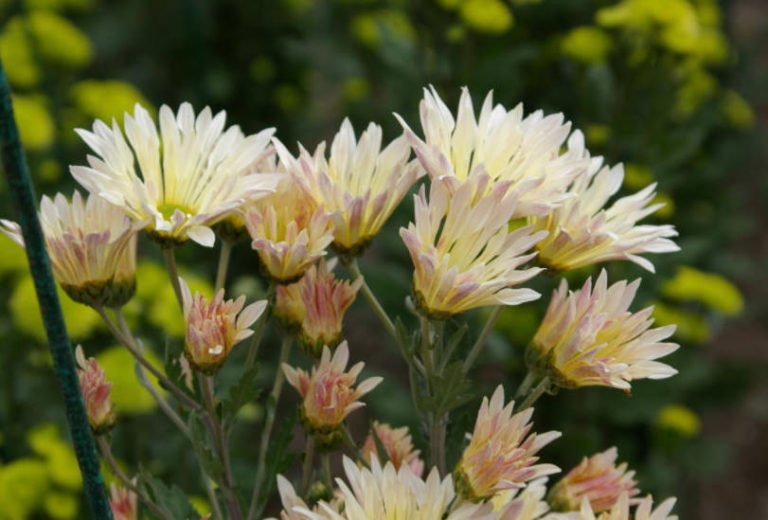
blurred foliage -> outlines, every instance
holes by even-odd
[[[463,85],[469,86],[476,99],[492,88],[498,102],[565,114],[586,136],[593,153],[627,165],[624,186],[629,193],[657,181],[664,208],[652,218],[674,224],[680,230],[682,253],[655,258],[659,276],[645,276],[639,300],[652,305],[659,324],[678,323],[677,339],[684,347],[669,360],[681,373],[668,381],[639,383],[631,399],[620,393],[597,389],[562,394],[537,406],[537,430],[560,429],[567,433],[543,455],[566,469],[588,453],[616,444],[623,458],[636,468],[644,491],[681,497],[681,517],[693,511],[692,483],[722,469],[728,458],[727,447],[701,436],[701,413],[733,403],[751,383],[749,367],[709,362],[701,350],[727,319],[743,312],[744,300],[733,282],[746,264],[728,251],[727,244],[746,229],[748,217],[725,179],[743,157],[755,116],[735,85],[739,54],[724,31],[722,4],[716,0],[330,0],[128,2],[124,0],[1,0],[0,5],[0,54],[12,84],[17,118],[39,192],[71,191],[75,184],[64,174],[68,164],[83,164],[86,152],[72,128],[89,126],[95,117],[109,122],[139,102],[148,107],[185,102],[222,108],[248,133],[274,125],[284,143],[302,142],[309,148],[332,135],[346,114],[359,128],[370,119],[381,123],[390,139],[400,130],[391,113],[396,111],[416,127],[421,88],[433,83],[453,106]],[[63,440],[50,433],[45,452],[35,448],[42,422],[63,424],[62,405],[54,382],[32,285],[20,250],[0,235],[0,277],[8,310],[0,317],[1,357],[7,369],[2,381],[0,417],[5,441],[0,454],[0,518],[76,518],[78,488],[53,468],[63,460]],[[121,423],[115,434],[116,451],[134,471],[141,459],[149,472],[201,495],[189,452],[135,381],[129,356],[117,349],[92,310],[62,298],[71,335],[102,361],[115,387]],[[414,427],[418,444],[420,430],[402,376],[404,367],[385,337],[360,301],[347,323],[354,357],[369,361],[367,369],[389,377],[382,390],[371,394],[370,407],[380,419]],[[504,310],[478,369],[477,399],[502,380],[511,392],[523,376],[522,349],[534,334],[556,280],[540,276],[533,285],[544,295],[541,302]],[[137,294],[125,312],[157,359],[183,334],[183,324],[155,244],[142,242]],[[402,300],[410,287],[409,261],[395,230],[410,219],[411,203],[404,203],[362,262],[369,281],[388,310],[410,319]],[[215,254],[188,245],[178,252],[192,289],[209,293]],[[253,255],[242,245],[236,248],[231,280],[251,298],[263,295]],[[235,432],[235,474],[253,478],[254,431]],[[449,439],[456,457],[477,401],[455,415]],[[611,278],[642,276],[631,264],[608,265]],[[265,349],[261,378],[275,368],[276,349]],[[567,273],[570,284],[579,284],[593,271]],[[476,335],[488,313],[472,315]],[[260,421],[259,407],[250,406],[247,416]]]

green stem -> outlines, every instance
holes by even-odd
[[[306,496],[308,491],[312,474],[315,448],[315,437],[311,434],[307,434],[306,449],[303,465],[302,488],[302,496]]]
[[[550,387],[550,382],[548,377],[544,377],[539,383],[528,395],[519,406],[516,411],[521,411],[531,407]]]
[[[325,484],[329,490],[333,490],[333,482],[331,473],[330,462],[330,453],[323,453],[321,456],[321,463],[323,478]]]
[[[356,257],[349,262],[348,267],[353,276],[362,280],[362,284],[360,290],[371,308],[379,319],[389,335],[398,340],[396,328],[394,324],[368,285],[359,268]]]
[[[289,335],[283,338],[277,369],[267,408],[267,415],[261,436],[256,479],[255,478],[251,501],[247,516],[248,520],[253,519],[259,502],[266,471],[266,458],[269,447],[269,441],[274,425],[276,413],[284,381],[284,374],[281,366],[288,361],[292,344],[292,339]]]
[[[41,228],[36,209],[36,196],[32,185],[28,166],[14,118],[10,88],[3,66],[0,61],[0,153],[3,167],[10,189],[11,199],[15,202],[22,231],[31,274],[35,287],[52,356],[54,371],[60,387],[65,407],[65,412],[78,463],[83,477],[86,498],[94,518],[111,520],[113,518],[107,497],[96,448],[81,395],[71,343],[68,336]]]
[[[518,399],[528,394],[536,379],[536,374],[532,371],[529,370],[524,378],[515,394],[515,398]]]
[[[466,358],[463,367],[464,374],[468,373],[485,345],[487,339],[494,327],[502,308],[501,306],[497,306],[492,311],[475,343],[470,350]]]
[[[273,304],[276,287],[274,283],[270,282],[267,291],[267,299],[268,305],[257,321],[251,341],[249,345],[246,357],[244,369],[246,371],[250,370],[253,366],[257,358],[261,343],[266,330],[266,327]]]
[[[367,467],[369,466],[368,462],[365,458],[362,452],[355,442],[347,426],[344,424],[342,427],[343,441],[350,455],[354,456],[357,462]]]
[[[171,283],[173,287],[176,298],[181,309],[183,309],[183,301],[175,253],[175,246],[164,246],[162,249],[164,259]]]
[[[225,286],[231,254],[234,243],[224,238],[221,242],[220,258],[219,259],[215,283],[215,292],[217,292]]]

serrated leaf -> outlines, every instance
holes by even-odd
[[[244,371],[240,378],[228,388],[222,389],[222,394],[227,395],[221,401],[222,417],[222,421],[226,428],[228,429],[237,414],[244,405],[257,399],[261,391],[258,385],[258,380],[257,376],[259,368],[258,366],[254,366],[249,369]]]
[[[207,474],[213,476],[221,474],[223,470],[221,462],[211,442],[203,417],[204,412],[196,411],[191,413],[188,419],[188,426],[190,434],[190,439],[198,459],[201,465]]]
[[[200,515],[195,510],[183,490],[174,485],[168,486],[162,481],[152,475],[142,468],[140,471],[140,484],[143,488],[146,495],[165,513],[167,517],[176,520],[200,519]]]
[[[471,383],[469,379],[465,377],[463,370],[463,364],[460,360],[447,365],[442,374],[433,374],[430,378],[430,386],[432,389],[432,395],[423,398],[425,410],[433,412],[439,415],[447,414],[452,410],[463,404],[471,399],[472,395],[470,391]]]

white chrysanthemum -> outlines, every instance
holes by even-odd
[[[584,147],[584,136],[578,131],[571,133],[571,125],[559,114],[545,116],[541,110],[524,117],[522,103],[509,111],[500,104],[493,105],[492,91],[487,94],[478,118],[475,117],[471,96],[465,87],[462,92],[455,120],[435,89],[426,90],[420,105],[421,122],[426,140],[420,140],[400,118],[402,123],[418,157],[433,180],[447,177],[456,185],[464,182],[478,171],[488,174],[493,181],[511,181],[511,190],[518,201],[514,216],[544,215],[566,198],[566,190],[575,177],[589,165],[589,156]],[[567,144],[567,149],[563,154],[560,149]]]
[[[545,499],[547,478],[545,477],[529,482],[524,489],[509,490],[499,493],[494,497],[493,502],[496,506],[496,511],[498,515],[498,520],[537,520],[543,517],[548,511],[549,507]]]
[[[629,309],[640,283],[639,279],[629,284],[625,280],[608,287],[607,274],[604,269],[599,276],[593,291],[591,277],[578,291],[569,291],[565,279],[554,293],[546,314],[528,350],[528,361],[534,369],[544,371],[555,384],[566,387],[607,386],[629,391],[631,387],[630,382],[637,379],[660,379],[669,377],[677,373],[676,369],[655,360],[676,351],[679,345],[663,341],[674,333],[675,325],[651,329],[653,306],[632,314]]]
[[[630,507],[631,502],[627,494],[623,494],[619,499],[616,505],[609,510],[596,516],[587,497],[584,498],[579,512],[553,514],[546,516],[543,520],[678,520],[678,516],[670,514],[676,502],[676,498],[668,498],[654,509],[652,496],[648,495],[641,500],[633,512]]]
[[[451,477],[447,475],[442,481],[435,467],[424,481],[404,465],[397,471],[392,463],[388,463],[382,468],[375,456],[371,462],[371,468],[358,467],[351,459],[344,457],[344,466],[348,482],[337,479],[343,506],[340,513],[330,506],[321,502],[321,511],[317,513],[301,508],[294,509],[312,520],[395,520],[408,519],[431,520],[490,520],[495,518],[488,505],[482,505],[465,503],[452,507],[455,495]]]
[[[309,195],[321,206],[333,216],[335,226],[334,233],[334,244],[339,250],[353,254],[359,253],[375,236],[423,172],[417,160],[408,161],[411,154],[410,147],[404,135],[394,140],[382,150],[382,128],[372,122],[357,140],[353,126],[346,118],[334,138],[327,159],[325,143],[321,143],[312,155],[302,147],[298,159],[293,158],[284,146],[275,139],[275,146],[283,163],[292,165],[291,170]]]
[[[601,168],[602,160],[598,158],[592,161],[592,165],[579,177],[575,180],[569,191],[572,196],[548,215],[541,217],[533,217],[529,220],[538,229],[549,231],[549,236],[537,245],[540,262],[554,269],[567,270],[612,260],[629,260],[654,273],[654,267],[650,261],[639,255],[647,253],[665,253],[678,251],[679,247],[670,238],[677,236],[677,232],[672,225],[637,225],[639,221],[662,207],[663,203],[653,204],[655,183],[636,193],[619,199],[606,208],[608,200],[620,190],[624,175],[623,165]]]
[[[545,236],[544,232],[532,233],[529,226],[510,231],[508,225],[516,206],[515,196],[509,192],[510,182],[493,183],[486,173],[476,172],[452,194],[445,179],[432,180],[429,202],[423,187],[415,198],[415,220],[406,228],[401,228],[400,234],[409,251],[414,267],[413,287],[417,305],[422,312],[433,317],[444,317],[478,307],[496,305],[516,305],[536,299],[541,295],[531,289],[514,287],[532,278],[542,270],[538,268],[519,269],[536,254],[527,252]],[[476,195],[491,190],[485,197]]]
[[[120,306],[127,302],[135,291],[136,247],[137,230],[123,210],[96,196],[91,196],[84,202],[79,192],[75,191],[71,203],[59,192],[52,201],[48,196],[42,196],[39,216],[54,274],[57,280],[72,299],[88,305],[107,306]],[[24,242],[20,226],[15,222],[0,220],[0,230],[23,247]]]
[[[249,171],[251,166],[270,154],[269,141],[275,129],[268,129],[247,138],[237,125],[225,129],[225,111],[213,116],[208,106],[196,117],[190,103],[183,103],[175,116],[168,106],[162,106],[159,113],[159,131],[147,111],[137,104],[133,116],[126,113],[124,117],[124,134],[115,120],[111,127],[97,119],[91,131],[80,129],[76,131],[97,156],[88,155],[89,166],[71,166],[71,172],[75,179],[89,191],[124,209],[134,220],[147,221],[146,229],[159,240],[179,243],[190,239],[205,246],[212,246],[216,238],[210,226],[221,220],[247,201],[275,190],[277,176]]]

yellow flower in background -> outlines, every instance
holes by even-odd
[[[393,37],[410,42],[415,41],[416,31],[408,16],[404,11],[396,9],[389,9],[364,13],[356,16],[351,22],[350,31],[360,42],[369,47],[374,48],[386,43]]]
[[[661,302],[655,302],[653,315],[654,319],[658,325],[676,325],[674,336],[683,342],[697,344],[703,344],[708,342],[711,338],[711,331],[707,322],[703,316],[699,314]]]
[[[737,129],[744,130],[753,128],[755,123],[755,117],[754,112],[748,101],[744,99],[741,95],[734,91],[728,90],[723,95],[721,103],[721,109],[727,120],[730,125]]]
[[[683,72],[681,83],[677,90],[676,99],[675,110],[678,116],[683,117],[687,117],[694,113],[701,105],[713,97],[717,91],[718,85],[717,81],[714,76],[701,67],[694,66],[692,67],[687,67]]]
[[[629,163],[624,165],[624,175],[623,184],[625,188],[636,191],[646,187],[654,181],[654,173],[650,168],[644,165]]]
[[[83,68],[90,63],[93,53],[91,42],[84,33],[67,19],[51,11],[43,10],[34,10],[25,18],[17,16],[10,20],[6,27],[6,31],[29,31],[35,40],[35,44],[42,60],[49,63],[75,70]]]
[[[145,414],[153,412],[157,407],[157,403],[150,393],[144,388],[137,378],[134,369],[136,362],[132,355],[125,348],[117,346],[101,351],[95,358],[104,371],[111,384],[111,398],[115,408],[121,416],[135,414]],[[146,348],[142,353],[145,358],[162,372],[163,368],[162,360],[150,349]],[[166,392],[149,373],[147,376],[156,391],[162,395]]]
[[[77,83],[70,88],[70,95],[76,107],[89,119],[98,119],[106,121],[121,117],[125,113],[131,111],[137,103],[148,108],[149,104],[142,94],[133,86],[125,82],[113,80],[85,80]]]
[[[661,428],[674,431],[686,438],[692,438],[698,435],[701,429],[701,420],[695,412],[685,406],[672,404],[663,407],[659,412],[656,418],[656,425]]]
[[[22,23],[14,23],[8,22],[0,35],[0,57],[11,85],[18,88],[31,88],[37,85],[41,78],[40,68],[36,62],[29,36]],[[14,17],[11,21],[20,19]]]
[[[55,138],[55,126],[44,97],[37,95],[12,95],[14,113],[24,148],[30,151],[44,150],[52,145]]]
[[[611,130],[608,125],[600,124],[591,124],[586,126],[584,131],[585,133],[587,143],[592,146],[600,146],[605,144],[611,136]]]
[[[652,201],[652,204],[657,204],[661,205],[654,215],[660,219],[669,219],[675,214],[675,203],[671,196],[665,193],[658,192]]]
[[[689,266],[682,266],[677,269],[674,278],[664,283],[661,288],[661,293],[668,298],[680,301],[699,301],[711,309],[727,316],[735,316],[742,312],[744,305],[744,301],[740,291],[736,286],[724,277],[715,273],[708,273]]]
[[[609,34],[599,28],[592,26],[581,26],[573,29],[566,34],[561,42],[561,50],[563,54],[577,61],[587,64],[594,64],[604,62],[607,58],[613,46],[613,42]]]
[[[25,0],[25,3],[28,8],[34,10],[38,9],[59,10],[86,10],[94,6],[96,0]]]
[[[0,518],[4,517],[13,520],[26,520],[32,517],[33,513],[38,511],[44,500],[50,486],[46,469],[45,463],[37,459],[24,458],[16,460],[0,467],[0,503],[3,509],[0,513]]]
[[[512,13],[508,6],[501,0],[464,0],[459,3],[459,12],[462,19],[466,25],[475,31],[494,35],[503,34],[511,28],[514,22],[514,18]]]

